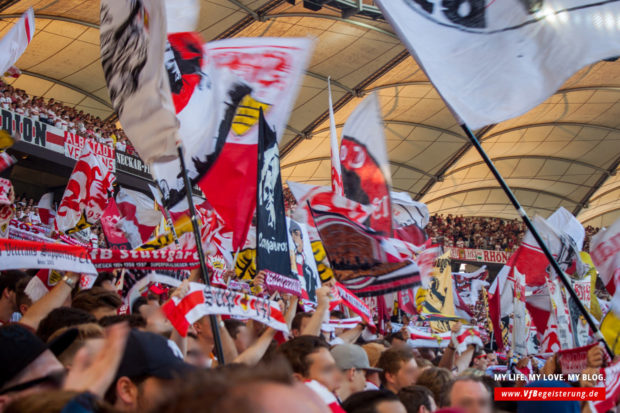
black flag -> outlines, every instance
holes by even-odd
[[[257,221],[257,252],[256,261],[257,271],[264,270],[266,274],[265,285],[268,290],[280,291],[297,295],[301,295],[301,283],[292,270],[288,239],[279,157],[279,150],[275,131],[267,125],[261,108],[259,119],[258,154],[258,166],[257,205],[256,209]]]

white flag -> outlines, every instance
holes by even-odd
[[[483,0],[434,2],[426,0],[376,0],[379,6],[410,51],[414,55],[444,99],[468,126],[475,129],[521,115],[544,101],[560,87],[571,75],[582,67],[600,60],[620,55],[620,4],[616,1],[582,0],[547,0],[541,1],[507,0],[501,1]]]
[[[34,11],[30,7],[20,18],[17,22],[0,41],[0,76],[2,76],[19,58],[23,53],[30,42],[34,34],[35,28]]]
[[[336,194],[342,196],[344,195],[341,166],[340,163],[340,157],[338,145],[338,139],[335,122],[333,109],[330,78],[328,78],[328,96],[329,108],[330,130],[331,158],[331,173],[332,191]]]

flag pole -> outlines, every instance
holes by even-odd
[[[492,173],[527,227],[530,231],[557,275],[573,300],[594,334],[595,338],[603,343],[611,358],[613,358],[614,354],[602,335],[598,327],[572,287],[571,283],[567,276],[562,270],[554,257],[544,242],[525,211],[522,207],[512,191],[482,147],[478,139],[465,123],[460,123],[461,127]]]
[[[182,144],[177,146],[181,169],[183,175],[191,220],[199,259],[202,276],[204,282],[206,286],[211,286],[206,264],[204,253],[201,240],[199,224],[197,218],[191,190],[192,186],[187,171],[185,163]],[[210,314],[209,316],[214,342],[215,351],[217,359],[219,365],[224,365],[225,363],[219,331],[219,327],[215,314]]]

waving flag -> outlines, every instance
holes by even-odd
[[[90,145],[84,145],[80,157],[76,163],[64,193],[56,215],[55,223],[58,230],[65,233],[70,233],[82,230],[96,223],[100,218],[107,204],[114,179],[114,175],[107,169],[100,158],[95,155]]]
[[[275,132],[267,125],[261,108],[259,117],[258,168],[258,180],[256,218],[257,244],[256,263],[258,271],[263,270],[267,271],[266,280],[267,287],[272,286],[274,290],[301,295],[301,283],[292,275],[287,227],[280,169],[280,157]]]
[[[4,75],[15,63],[24,52],[34,35],[35,29],[35,18],[33,9],[29,8],[20,18],[17,22],[0,41],[0,75]]]
[[[386,236],[392,236],[392,210],[390,197],[391,175],[385,144],[379,101],[377,95],[373,93],[361,102],[347,120],[343,128],[340,154],[344,191],[346,197],[359,203],[372,206],[373,210],[370,220],[370,227]]]
[[[600,277],[609,292],[612,296],[616,293],[616,289],[620,284],[620,219],[615,222],[607,229],[603,228],[597,234],[592,237],[591,243],[590,254],[596,268],[599,272]]]
[[[119,224],[122,219],[118,207],[114,198],[110,198],[108,204],[101,217],[101,225],[109,247],[113,249],[131,249],[131,245],[121,229],[119,228]]]
[[[582,67],[606,58],[620,55],[620,27],[615,23],[620,13],[620,3],[613,1],[583,0],[507,1],[478,1],[468,2],[454,1],[434,2],[423,0],[377,0],[376,2],[408,48],[424,69],[439,92],[460,118],[473,129],[519,116],[548,98],[575,72]]]
[[[391,192],[392,210],[392,214],[394,221],[394,236],[399,239],[418,245],[422,245],[429,238],[424,230],[429,221],[430,215],[427,206],[423,203],[412,200],[410,195],[406,193]]]
[[[162,214],[155,206],[153,199],[141,192],[127,189],[128,188],[120,188],[116,198],[116,202],[122,217],[121,227],[123,228],[133,248],[137,247],[148,240],[155,228],[161,221]]]
[[[46,225],[50,225],[56,214],[55,209],[53,205],[54,194],[53,192],[49,192],[42,195],[37,205],[39,214],[42,224]]]
[[[156,160],[171,160],[177,156],[177,122],[164,63],[164,55],[166,44],[166,22],[164,0],[102,0],[100,8],[100,29],[101,61],[111,101],[118,115],[124,130],[143,161],[149,164]]]
[[[188,172],[193,183],[197,183],[209,201],[233,232],[233,249],[242,247],[250,225],[256,202],[258,123],[259,110],[262,109],[267,123],[275,130],[278,143],[281,138],[298,90],[301,77],[306,67],[312,46],[311,40],[287,38],[236,38],[207,43],[204,47],[204,59],[208,77],[213,90],[201,104],[209,106],[209,113],[215,116],[213,123],[210,118],[204,120],[208,134],[207,141],[195,140],[199,150],[195,151],[188,150]],[[157,165],[154,169],[165,198],[178,201],[183,187],[179,184],[178,169],[172,173],[159,174]]]

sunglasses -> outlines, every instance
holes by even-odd
[[[67,373],[66,370],[62,370],[51,373],[45,376],[21,383],[4,389],[0,390],[0,395],[2,395],[13,392],[20,392],[39,385],[46,384],[55,388],[60,388],[63,383]]]

